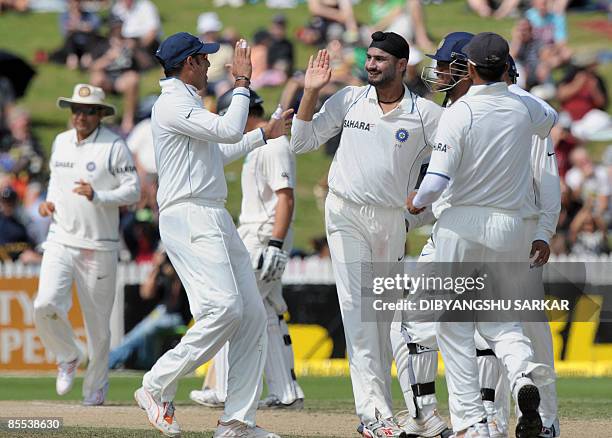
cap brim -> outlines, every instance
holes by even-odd
[[[99,107],[103,109],[103,117],[114,115],[116,111],[114,106],[109,104],[98,104],[86,103],[67,98],[61,97],[57,99],[57,106],[62,109],[69,108],[73,104],[84,105],[95,106]]]
[[[196,53],[205,54],[209,54],[216,53],[220,48],[220,43],[216,42],[211,42],[213,43],[203,43],[202,46]]]

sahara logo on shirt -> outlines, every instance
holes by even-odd
[[[374,124],[370,123],[362,122],[364,121],[346,120],[345,118],[343,125],[344,128],[350,128],[362,130],[366,131],[370,131],[374,126]]]
[[[438,144],[434,145],[432,149],[435,151],[443,152],[447,152],[447,149],[451,149],[451,146],[441,143],[436,143]]]

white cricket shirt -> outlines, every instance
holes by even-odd
[[[535,100],[509,92],[506,83],[498,82],[493,84],[472,86],[468,93],[443,112],[427,173],[437,175],[449,180],[449,184],[434,207],[434,213],[438,218],[442,211],[450,206],[481,206],[517,212],[523,207],[531,181],[530,160],[532,137],[536,135],[546,139],[556,120],[555,114],[547,111]]]
[[[195,87],[186,84],[177,78],[161,79],[162,93],[154,105],[151,120],[155,153],[155,159],[159,177],[159,186],[157,196],[160,211],[172,204],[187,201],[201,202],[222,205],[227,198],[227,187],[223,169],[224,165],[242,156],[255,148],[264,144],[263,130],[258,129],[243,135],[248,113],[250,91],[246,88],[240,87],[234,89],[232,101],[225,115],[219,116],[205,109]]]
[[[543,139],[536,135],[532,137],[531,161],[532,185],[527,192],[527,198],[522,210],[523,218],[537,218],[538,221],[533,239],[549,242],[555,232],[561,207],[560,181],[553,143],[550,135]],[[508,86],[509,91],[515,94],[533,99],[543,106],[547,112],[553,113],[557,117],[556,112],[550,105],[543,100],[522,89],[516,83]]]
[[[119,248],[119,206],[134,204],[140,199],[140,185],[130,153],[124,141],[106,127],[100,126],[87,139],[77,142],[76,131],[72,129],[59,134],[53,142],[50,163],[50,179],[46,200],[54,203],[55,207],[48,235],[46,240],[74,247],[98,250],[115,250]],[[75,182],[82,179],[91,184],[95,194],[92,202],[84,196],[73,193]]]
[[[430,154],[438,121],[443,110],[439,105],[415,95],[405,87],[404,98],[394,110],[384,114],[378,103],[376,89],[371,85],[360,87],[346,87],[329,98],[309,123],[294,117],[292,129],[291,148],[295,153],[303,153],[316,149],[338,133],[342,132],[340,143],[330,168],[328,182],[330,191],[343,198],[359,204],[398,208],[404,208],[408,192],[415,188],[423,161]]]
[[[285,135],[276,139],[270,140],[268,144],[249,153],[246,158],[242,170],[241,178],[242,198],[241,210],[239,221],[241,225],[257,223],[262,224],[274,224],[277,200],[276,191],[287,188],[295,189],[296,183],[296,176],[295,155],[289,150],[289,140]]]

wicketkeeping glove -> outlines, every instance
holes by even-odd
[[[274,239],[270,239],[268,246],[264,249],[260,258],[259,264],[261,267],[260,280],[268,282],[276,280],[281,278],[288,261],[288,253],[282,250],[283,241]]]

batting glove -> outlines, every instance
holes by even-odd
[[[282,250],[283,241],[275,239],[271,239],[261,255],[260,262],[261,267],[260,280],[268,282],[276,280],[281,278],[288,261],[288,253]]]

